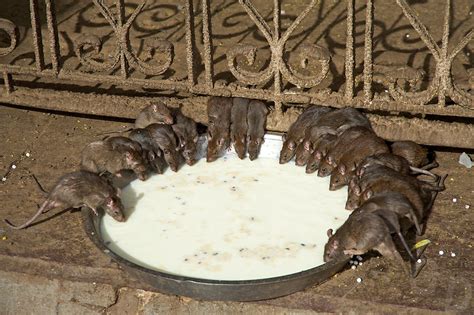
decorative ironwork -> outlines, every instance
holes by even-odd
[[[90,56],[84,53],[85,48],[90,47],[94,48],[94,53],[99,54],[102,48],[102,41],[97,35],[81,35],[76,41],[76,46],[75,51],[82,64],[86,65],[91,69],[95,71],[112,71],[120,62],[121,66],[122,75],[125,79],[128,75],[128,67],[127,63],[132,67],[147,75],[161,75],[169,68],[173,60],[174,54],[172,43],[164,40],[154,39],[145,44],[144,50],[148,60],[152,60],[156,53],[162,53],[165,57],[162,63],[151,65],[142,60],[134,53],[130,43],[129,32],[132,24],[143,9],[147,1],[142,2],[134,11],[130,17],[124,22],[124,7],[123,0],[117,0],[116,5],[118,13],[116,18],[112,13],[109,8],[105,5],[103,0],[92,0],[112,28],[117,38],[117,43],[115,51],[112,55],[112,62],[100,62],[95,60]]]
[[[344,65],[343,84],[326,85],[332,88],[319,88],[322,82],[334,80],[330,68],[333,57],[328,49],[308,41],[301,41],[293,48],[287,48],[290,38],[296,37],[295,30],[319,6],[320,0],[308,0],[298,15],[291,18],[282,12],[280,0],[274,0],[270,17],[264,17],[250,0],[219,4],[212,8],[210,0],[198,1],[198,9],[193,8],[193,0],[183,0],[183,5],[172,4],[180,9],[184,17],[183,22],[176,22],[173,27],[184,32],[177,42],[160,35],[160,20],[154,24],[152,35],[133,37],[131,31],[136,30],[144,15],[158,14],[163,7],[148,4],[146,0],[138,4],[119,1],[92,0],[88,13],[96,12],[99,20],[106,19],[101,25],[111,29],[107,35],[83,32],[74,40],[72,58],[79,63],[77,68],[71,69],[63,65],[66,56],[61,55],[58,25],[54,0],[29,0],[30,13],[34,63],[28,66],[18,65],[12,62],[0,63],[6,94],[0,93],[0,100],[12,102],[22,95],[16,90],[24,88],[14,80],[17,74],[36,78],[46,77],[51,82],[93,84],[110,84],[135,88],[183,92],[194,95],[216,95],[254,98],[274,102],[275,110],[271,113],[276,117],[288,117],[282,106],[317,104],[337,106],[351,106],[368,110],[474,118],[474,99],[472,83],[462,85],[453,81],[452,70],[453,60],[474,38],[474,29],[467,30],[459,43],[450,43],[451,0],[446,0],[441,45],[436,41],[406,0],[395,0],[402,15],[409,22],[434,60],[436,66],[432,79],[423,71],[412,66],[396,66],[377,64],[373,51],[377,41],[374,31],[374,0],[366,0],[365,7],[355,8],[354,0],[346,0],[344,11],[338,18],[338,22],[345,22],[346,29]],[[216,10],[223,10],[230,5],[241,8],[241,18],[250,22],[247,34],[259,35],[267,47],[251,42],[234,43],[220,59],[215,56],[218,37],[213,35]],[[363,63],[355,64],[355,13],[365,10],[364,53]],[[18,46],[18,27],[10,21],[0,18],[0,31],[8,35],[9,45],[0,48],[0,56],[10,56]],[[175,48],[181,45],[186,61],[184,74],[176,75],[173,69],[176,63]],[[40,27],[39,1],[44,1],[46,22],[44,29]],[[260,48],[270,51],[268,60],[260,60]],[[229,71],[231,83],[222,79],[222,73]],[[215,66],[223,57],[226,62],[225,69]],[[290,22],[286,30],[280,26],[282,20]],[[324,21],[319,14],[315,19],[314,25]],[[381,85],[385,87],[386,93],[376,91]],[[114,48],[108,51],[110,43]]]

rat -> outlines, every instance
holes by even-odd
[[[311,105],[306,108],[298,117],[296,121],[291,125],[287,133],[283,137],[283,143],[282,148],[280,154],[279,163],[282,164],[289,162],[295,155],[297,146],[302,142],[305,135],[306,129],[315,123],[320,116],[328,112],[333,111],[333,109],[328,107],[323,106]]]
[[[113,150],[105,141],[96,141],[89,144],[82,150],[81,157],[81,169],[87,171],[100,174],[106,172],[108,172],[119,177],[121,170],[129,169],[133,170],[140,180],[146,180],[147,176],[147,171],[146,162],[143,158],[142,153],[132,150],[125,150],[121,152],[118,150]]]
[[[331,174],[329,190],[333,191],[339,189],[348,184],[352,177],[355,176],[356,169],[363,160],[367,157],[376,154],[385,153],[389,153],[389,148],[385,142],[385,140],[373,134],[369,133],[356,138],[355,142],[357,142],[357,146],[352,150],[347,151],[341,158],[333,172]]]
[[[208,102],[207,106],[208,122],[208,137],[207,158],[207,162],[213,162],[229,148],[230,144],[230,133],[231,117],[232,99],[223,97],[211,97]]]
[[[324,160],[321,161],[317,176],[321,177],[325,177],[330,175],[339,162],[342,157],[346,152],[350,152],[355,149],[358,145],[358,140],[371,135],[375,135],[372,129],[368,129],[365,127],[358,126],[349,128],[339,136],[333,146],[328,152]]]
[[[181,157],[179,153],[179,149],[175,135],[171,126],[170,125],[156,124],[151,124],[145,128],[149,132],[154,145],[154,146],[159,148],[163,152],[164,158],[167,163],[172,171],[177,172],[179,168],[181,161]]]
[[[163,174],[166,169],[167,165],[166,161],[164,159],[164,155],[162,151],[158,146],[153,140],[149,131],[149,130],[142,128],[138,128],[132,130],[129,134],[129,138],[139,143],[142,149],[144,159],[147,161],[149,166],[151,170],[159,174]]]
[[[438,192],[444,190],[444,185],[439,185],[435,186],[427,182],[419,180],[411,176],[403,175],[388,168],[382,168],[378,172],[370,171],[371,175],[366,178],[368,179],[360,179],[359,184],[360,203],[361,203],[381,193],[392,191],[401,193],[411,202],[419,217],[422,220],[425,216],[425,211],[431,207],[433,200],[433,192]],[[365,173],[369,175],[369,170]]]
[[[333,229],[326,231],[329,238],[325,246],[324,255],[324,261],[327,262],[343,255],[351,256],[354,255],[361,255],[371,250],[375,250],[385,257],[400,263],[404,270],[406,270],[405,262],[398,251],[391,236],[392,232],[397,229],[390,225],[390,221],[384,219],[382,213],[372,212],[359,213],[353,212],[341,227],[333,235]],[[404,238],[400,233],[401,238]]]
[[[251,161],[256,159],[259,154],[261,146],[264,141],[265,129],[267,116],[269,111],[267,107],[263,102],[256,100],[250,100],[248,107],[247,122],[248,124],[247,141],[249,158]]]
[[[337,140],[337,136],[332,134],[324,134],[318,141],[315,146],[314,151],[308,160],[306,167],[306,173],[310,174],[315,172],[319,168],[321,160],[324,159],[328,152],[333,146]]]
[[[297,161],[297,165],[301,166],[306,164],[310,156],[314,151],[314,144],[323,134],[333,134],[339,136],[343,134],[348,129],[352,127],[364,127],[370,130],[372,130],[370,123],[364,115],[355,109],[351,108],[344,108],[322,114],[312,126],[306,129],[303,141],[298,145],[296,153]]]
[[[246,155],[247,147],[247,139],[248,125],[247,120],[248,108],[250,100],[243,98],[234,98],[232,107],[231,112],[231,125],[230,129],[231,141],[237,154],[240,159],[244,159]]]
[[[151,124],[155,123],[160,124],[173,124],[174,121],[172,113],[168,107],[161,101],[147,106],[141,110],[135,121],[135,128],[144,128]]]
[[[130,151],[132,150],[140,153],[142,152],[142,148],[140,144],[132,139],[122,136],[115,136],[111,137],[107,137],[103,139],[103,142],[107,145],[113,150],[116,150],[120,152]]]
[[[389,211],[395,213],[397,216],[397,222],[392,223],[395,227],[398,223],[398,219],[406,218],[410,223],[409,227],[414,225],[416,229],[418,235],[422,235],[422,230],[419,222],[420,218],[418,216],[409,200],[402,194],[397,192],[385,192],[371,198],[364,202],[365,203],[354,211],[363,212],[372,212],[380,210]]]
[[[361,162],[356,171],[356,176],[360,176],[364,173],[366,168],[375,165],[383,165],[388,167],[400,173],[405,175],[412,174],[424,174],[433,177],[436,182],[438,180],[439,176],[429,171],[419,168],[411,166],[407,160],[403,157],[392,153],[381,153],[373,155],[367,157]]]
[[[55,208],[61,207],[65,209],[70,208],[78,208],[83,206],[87,206],[98,216],[98,208],[103,208],[107,214],[111,216],[116,220],[120,222],[124,222],[125,218],[123,213],[124,207],[119,197],[119,191],[108,183],[107,181],[96,174],[85,171],[76,171],[62,176],[51,190],[46,199],[39,208],[35,215],[26,222],[18,226],[14,225],[7,220],[5,220],[9,227],[16,229],[22,229],[29,226],[43,213]]]
[[[196,160],[197,143],[199,138],[196,122],[192,119],[184,115],[179,108],[173,108],[172,111],[175,123],[171,126],[177,138],[178,138],[180,151],[186,163],[191,166],[195,164]]]
[[[426,169],[430,169],[438,166],[437,162],[430,163],[428,155],[429,155],[428,149],[412,141],[397,141],[391,144],[391,149],[393,154],[401,156],[405,158],[409,162],[412,167]]]

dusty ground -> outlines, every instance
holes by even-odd
[[[469,314],[474,313],[474,226],[474,169],[468,170],[457,163],[460,152],[445,150],[437,152],[439,164],[438,174],[448,173],[447,190],[439,195],[424,236],[433,242],[426,251],[428,263],[417,279],[410,279],[382,258],[371,258],[356,270],[346,270],[326,283],[286,297],[255,303],[202,302],[154,293],[150,288],[131,278],[91,244],[83,232],[79,212],[66,212],[58,215],[48,214],[51,218],[24,231],[10,231],[0,226],[0,313],[15,314],[21,309],[25,313],[96,314],[106,310],[112,313],[215,313],[219,312],[246,313],[302,312],[310,310],[336,312],[414,313],[423,310],[453,311]],[[44,198],[28,174],[35,173],[46,188],[50,188],[58,176],[77,167],[81,148],[102,131],[120,128],[125,123],[16,109],[0,106],[0,176],[4,175],[13,162],[17,166],[0,185],[1,218],[7,217],[19,223],[29,217]],[[376,1],[375,19],[374,62],[380,64],[409,65],[426,70],[428,79],[433,72],[433,59],[415,31],[410,27],[394,2]],[[312,42],[328,48],[333,56],[330,75],[317,88],[342,89],[345,40],[345,1],[326,1],[307,17],[289,40],[287,50],[297,49],[302,43]],[[234,1],[212,1],[216,73],[216,79],[232,82],[225,57],[226,50],[236,43],[253,43],[259,47],[257,66],[262,67],[269,55],[268,45],[238,3]],[[86,71],[75,56],[73,43],[78,35],[94,33],[105,38],[103,52],[97,57],[104,57],[113,48],[114,38],[110,27],[89,1],[57,1],[62,61],[64,68]],[[143,44],[138,39],[162,38],[175,43],[175,61],[163,77],[182,78],[186,77],[183,18],[180,5],[165,5],[152,0],[138,22],[133,25],[131,36],[134,49],[143,56]],[[28,7],[28,1],[2,0],[0,17],[14,21],[20,28],[20,46],[11,54],[0,59],[1,64],[31,65],[33,61],[29,17],[25,13]],[[453,4],[450,43],[450,50],[474,24],[473,6],[470,0],[455,0]],[[444,1],[410,1],[439,44],[442,32],[441,22]],[[119,86],[95,85],[80,83],[61,82],[54,85],[55,89],[83,91],[79,84],[102,93],[153,96],[157,91],[147,90],[131,91]],[[473,41],[454,60],[453,71],[455,82],[466,82],[466,73],[474,64]],[[364,16],[364,1],[356,1],[356,55],[358,74],[362,71]],[[299,1],[283,1],[282,29],[286,29],[304,7]],[[26,86],[54,87],[47,80],[17,76],[14,83]],[[253,1],[271,26],[271,8],[268,1]],[[200,5],[195,4],[196,22],[200,28]],[[134,5],[127,5],[127,16],[134,9]],[[136,71],[130,75],[140,78],[146,77]],[[32,154],[29,158],[19,158],[25,152]],[[197,36],[198,46],[202,45],[199,30]],[[364,280],[360,285],[355,282],[358,276]],[[0,46],[6,44],[0,32]],[[202,62],[199,79],[203,80]]]
[[[170,308],[176,311],[186,303],[191,303],[196,311],[239,311],[244,307],[249,311],[258,311],[262,304],[267,306],[262,312],[301,310],[340,311],[374,309],[387,312],[411,312],[417,309],[454,310],[469,313],[473,311],[474,257],[474,169],[467,169],[457,163],[459,152],[437,152],[439,164],[438,173],[448,173],[447,190],[438,196],[424,236],[433,242],[426,251],[428,263],[417,279],[410,279],[401,272],[400,268],[390,265],[384,258],[371,258],[356,270],[346,270],[322,285],[282,298],[254,303],[201,303],[153,294],[151,299],[166,299]],[[33,172],[47,188],[51,187],[58,176],[77,167],[81,148],[87,143],[97,138],[96,133],[117,128],[128,124],[109,121],[10,108],[0,106],[0,133],[2,137],[0,156],[0,171],[5,172],[15,160],[16,167],[0,186],[1,216],[20,222],[29,217],[36,209],[36,204],[43,200],[43,196],[29,176]],[[66,212],[59,215],[49,214],[49,219],[24,231],[11,231],[2,226],[3,231],[0,237],[0,272],[7,271],[2,279],[23,279],[26,287],[46,281],[72,281],[70,287],[77,283],[93,283],[98,295],[105,294],[97,285],[111,286],[116,297],[114,301],[126,299],[127,294],[141,296],[133,289],[151,289],[127,276],[118,266],[94,247],[82,231],[79,212]],[[0,287],[0,304],[17,300],[24,292],[12,291],[6,280]],[[29,301],[37,299],[39,292],[28,295]],[[86,304],[96,305],[94,301],[85,297]],[[29,152],[32,156],[19,159],[24,152]],[[355,282],[358,276],[364,280],[360,285]],[[97,308],[101,310],[111,305],[105,305]],[[446,253],[442,256],[438,255],[440,250]]]

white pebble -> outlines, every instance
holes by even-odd
[[[358,255],[357,257],[356,255],[356,257],[358,261],[362,261],[364,259],[362,257]]]
[[[12,169],[16,169],[17,166],[13,164],[11,167]]]
[[[408,38],[410,37],[410,34],[405,34],[405,37]]]
[[[465,209],[469,209],[470,207],[471,206],[467,204],[466,206],[465,204]]]
[[[360,277],[356,279],[357,283],[361,283],[362,281],[362,279]]]
[[[457,202],[457,198],[453,198],[452,200],[455,204]]]
[[[457,255],[453,252],[451,252],[451,257],[455,257]]]
[[[360,263],[358,261],[354,261],[354,265],[358,266],[357,265]]]
[[[417,261],[418,264],[421,264],[422,262],[421,258],[420,260],[419,258]]]
[[[361,266],[363,263],[364,262],[359,262],[359,266]]]
[[[4,177],[2,178],[2,182],[5,182],[7,179],[8,178]]]
[[[352,270],[355,270],[356,268],[355,264],[354,266],[353,264],[351,267]]]
[[[355,261],[351,260],[349,262],[351,265],[355,263],[353,262]]]
[[[444,255],[444,251],[442,250],[440,250],[439,253],[439,255]]]
[[[28,152],[24,155],[26,155],[26,157],[30,157],[32,155]]]

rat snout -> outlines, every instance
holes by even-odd
[[[213,154],[211,155],[209,155],[209,152],[206,158],[206,161],[209,162],[215,162],[213,161],[217,160],[217,156]]]
[[[185,161],[187,165],[191,166],[195,164],[196,162],[197,161],[193,158],[185,158]]]

